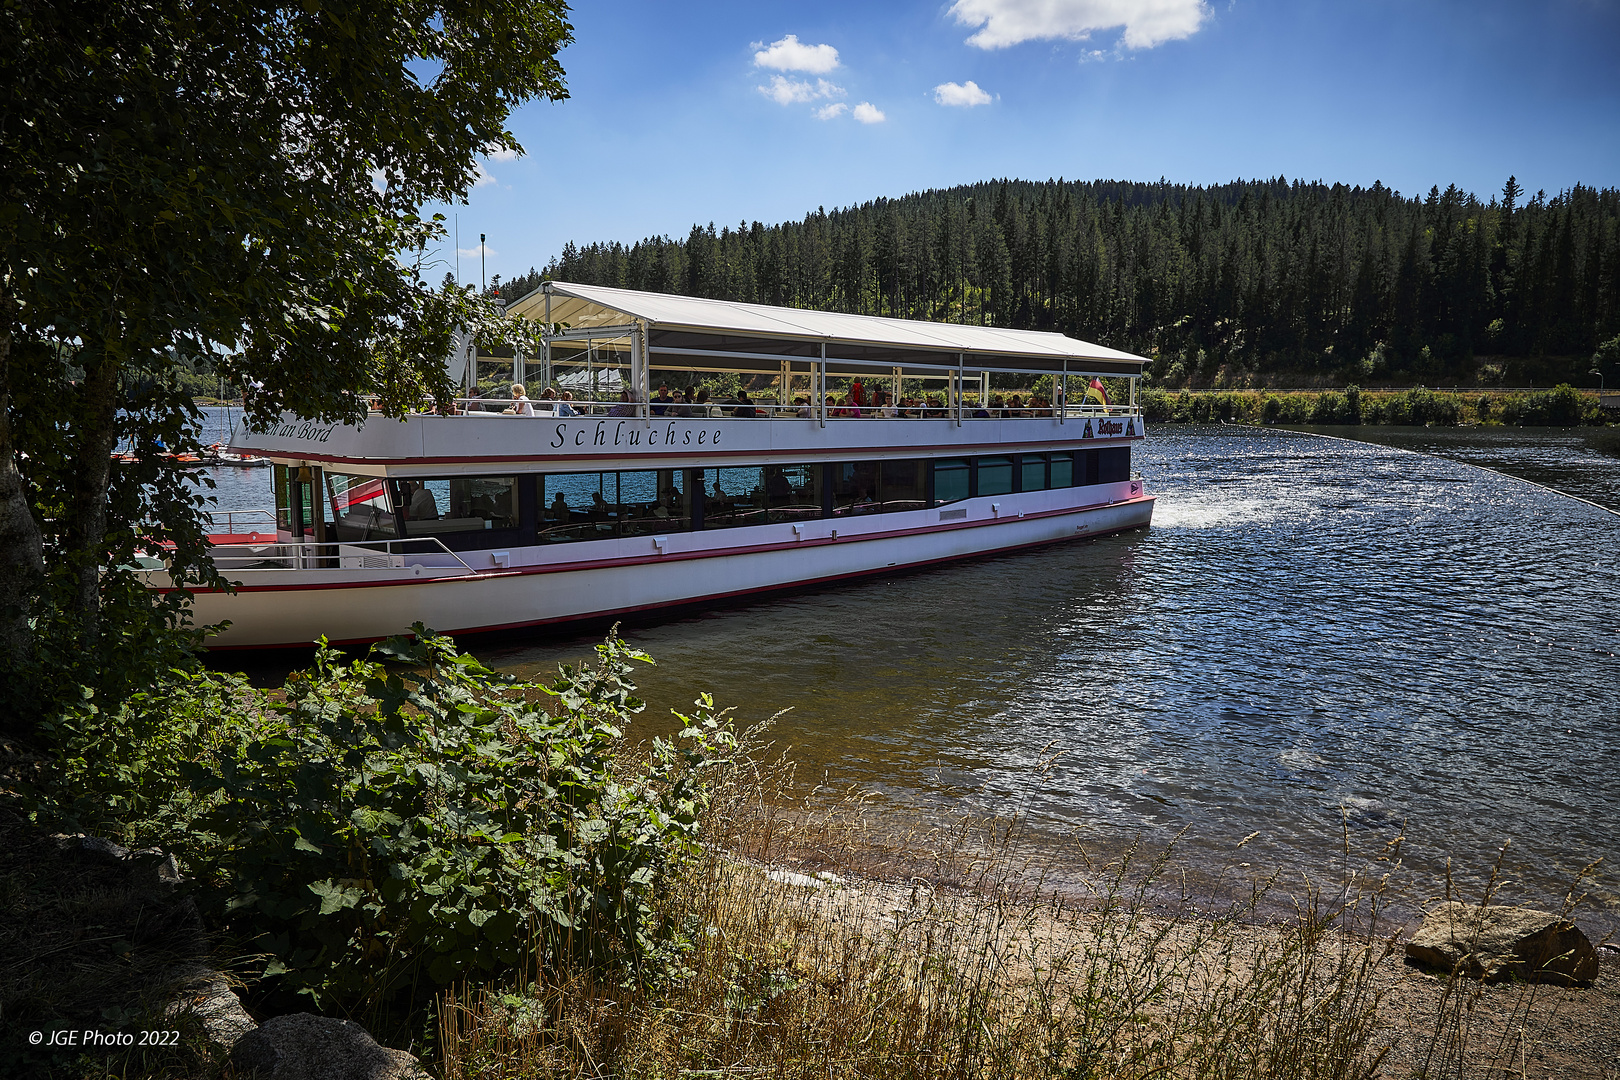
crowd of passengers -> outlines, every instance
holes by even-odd
[[[712,400],[708,389],[691,387],[674,392],[664,383],[650,402],[650,415],[685,418],[761,418],[776,414],[808,418],[815,416],[810,397],[799,395],[791,406],[779,406],[751,400],[746,389],[725,400]],[[567,417],[591,415],[639,416],[638,403],[633,390],[622,389],[617,403],[577,401],[572,392],[548,385],[538,398],[530,399],[523,384],[512,383],[509,398],[493,399],[482,407],[486,410],[529,416]],[[827,415],[834,418],[918,418],[947,416],[950,412],[942,394],[897,398],[882,388],[867,390],[858,379],[843,394],[829,393],[825,400]],[[1031,393],[1027,400],[1017,393],[1005,398],[997,393],[985,404],[973,403],[964,414],[972,418],[1010,418],[1052,416],[1054,411],[1049,398]]]

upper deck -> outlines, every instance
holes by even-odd
[[[287,416],[268,431],[237,430],[231,447],[289,464],[341,466],[352,472],[403,476],[485,471],[493,465],[674,468],[750,463],[946,455],[996,450],[1036,452],[1062,444],[1141,438],[1143,431],[1134,391],[1146,359],[1055,333],[852,315],[549,282],[511,306],[509,312],[541,323],[539,355],[502,359],[513,382],[546,387],[577,385],[580,399],[559,407],[544,390],[531,395],[537,416],[504,414],[509,398],[461,399],[457,415],[421,414],[398,421],[375,414],[361,426],[322,425]],[[750,398],[698,405],[654,399],[654,389],[666,380],[688,383],[715,371],[737,373]],[[460,338],[447,361],[453,378],[474,393],[481,361],[474,342]],[[996,400],[995,381],[1050,386],[1045,395],[1026,402]],[[1112,404],[1084,400],[1088,385],[1114,385]]]

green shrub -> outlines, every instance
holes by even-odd
[[[323,644],[310,671],[290,676],[280,702],[230,676],[182,672],[164,693],[113,716],[89,716],[71,745],[62,778],[125,816],[121,834],[131,842],[160,843],[178,856],[196,880],[203,908],[268,961],[266,987],[306,993],[318,1008],[392,1011],[462,979],[499,973],[535,959],[554,969],[590,968],[596,976],[653,978],[676,967],[685,943],[656,914],[654,896],[682,861],[696,853],[708,769],[727,761],[736,739],[705,696],[676,743],[656,739],[646,760],[632,768],[621,759],[622,728],[643,705],[633,695],[629,662],[650,660],[610,636],[593,667],[563,669],[553,686],[513,682],[418,626],[416,640],[393,639],[351,664]],[[89,765],[85,755],[136,730],[159,735],[139,761],[112,772]]]
[[[1276,396],[1268,393],[1263,400],[1261,410],[1261,421],[1266,424],[1275,424],[1280,422],[1283,411],[1283,402]]]
[[[1561,384],[1549,391],[1538,391],[1523,395],[1513,395],[1502,402],[1501,417],[1505,423],[1527,426],[1573,426],[1581,424],[1587,412],[1587,400],[1569,384]]]

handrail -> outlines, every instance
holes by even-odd
[[[642,416],[640,403],[569,401],[570,413],[563,415],[584,418],[648,419],[655,422],[680,419],[818,419],[815,408],[808,404],[779,404],[768,401],[688,403],[652,401],[649,416]],[[1141,417],[1141,406],[1074,404],[1054,407],[1050,405],[990,408],[981,409],[976,402],[964,405],[963,419],[1033,419],[1067,417]],[[832,405],[827,408],[827,419],[954,419],[956,409],[952,406],[922,405],[863,407]],[[502,416],[529,419],[523,414],[505,411],[517,398],[456,398],[454,403],[461,411],[457,414],[487,418]],[[556,403],[548,399],[525,399],[538,418],[557,418]],[[742,408],[753,409],[754,416],[737,417],[735,410]],[[626,406],[634,412],[612,412],[620,406]],[[502,406],[496,412],[488,412],[484,406]],[[975,416],[978,411],[988,412],[989,416]]]
[[[239,535],[238,524],[249,526],[268,523],[269,527],[268,532],[273,535],[275,531],[275,510],[259,508],[255,509],[220,510],[210,511],[207,515],[210,532]],[[224,528],[218,527],[223,519]]]
[[[436,536],[387,540],[317,542],[312,540],[292,541],[273,541],[261,544],[244,543],[216,545],[211,553],[215,568],[223,572],[279,571],[313,569],[358,571],[419,566],[437,569],[459,569],[466,575],[478,576],[478,572]],[[447,556],[453,562],[444,564],[407,561],[412,557],[425,555],[435,559]]]

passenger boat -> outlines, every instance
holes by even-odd
[[[195,591],[194,619],[200,626],[229,622],[210,642],[219,647],[303,646],[322,633],[335,642],[364,642],[400,632],[418,621],[445,632],[480,632],[625,615],[891,572],[1148,526],[1154,502],[1130,467],[1132,448],[1146,435],[1135,394],[1144,358],[1051,333],[840,314],[549,282],[510,309],[543,324],[539,356],[502,358],[512,381],[548,387],[566,377],[583,387],[609,376],[627,401],[462,400],[456,415],[371,416],[359,426],[323,424],[289,416],[261,431],[238,425],[229,449],[271,461],[275,511],[256,523],[234,518],[214,540],[214,561],[236,591]],[[657,400],[655,385],[729,372],[757,388],[745,404],[693,405]],[[1013,409],[994,409],[992,379],[1010,374],[1027,383],[1050,375],[1053,397]],[[454,378],[473,391],[490,362],[462,341],[449,358]],[[861,402],[830,390],[859,380]],[[165,571],[155,570],[152,586],[174,588]]]

